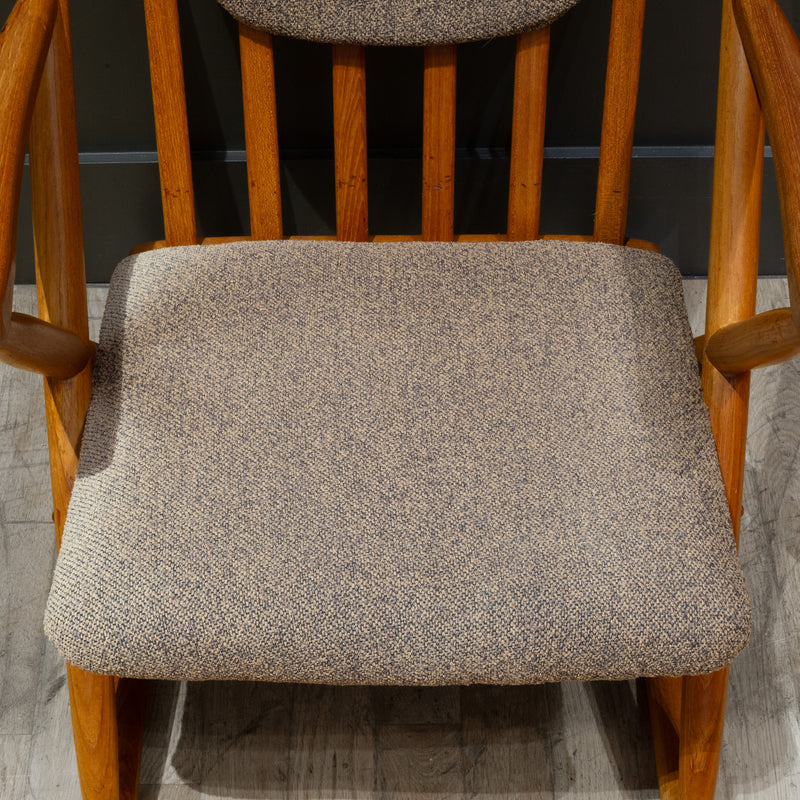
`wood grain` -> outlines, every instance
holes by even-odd
[[[60,0],[57,23],[54,29],[51,50],[43,77],[32,122],[30,146],[32,197],[39,317],[88,341],[88,318],[84,269],[77,138],[68,1]],[[45,379],[45,404],[47,416],[56,539],[59,544],[76,471],[81,435],[91,393],[91,365],[87,365],[78,375],[67,380]]]
[[[655,703],[662,711],[676,733],[680,728],[682,693],[682,679],[678,677],[658,677],[647,680],[648,700],[651,708]]]
[[[197,239],[191,157],[187,116],[177,0],[144,0],[144,4],[157,142],[165,232],[165,238],[172,245],[194,245]]]
[[[287,794],[299,797],[345,797],[355,799],[372,796],[372,787],[378,786],[380,765],[375,750],[376,733],[370,687],[308,686],[294,687],[294,700],[290,731]]]
[[[272,35],[267,32],[254,30],[240,23],[239,33],[244,113],[251,234],[254,239],[279,239],[283,236],[275,80]]]
[[[368,236],[367,147],[366,86],[365,48],[353,45],[334,45],[332,49],[333,67],[333,88],[337,239],[349,241],[366,241]]]
[[[682,800],[712,800],[715,796],[724,723],[729,671],[727,667],[709,675],[687,676],[683,678],[682,713],[679,742],[678,797]]]
[[[763,164],[764,125],[758,100],[734,21],[730,0],[724,0],[723,15],[710,250],[705,336],[707,343],[721,327],[752,317],[755,310]],[[750,375],[746,373],[729,380],[705,358],[703,368],[704,395],[709,409],[736,539],[738,543]]]
[[[718,329],[709,339],[705,348],[705,355],[718,371],[731,376],[760,367],[780,363],[796,356],[800,351],[800,334],[795,326],[791,307],[787,307],[768,311]]]
[[[119,800],[119,769],[114,677],[96,675],[81,670],[68,663],[66,667],[69,688],[73,735],[83,800]]]
[[[89,363],[94,354],[95,347],[69,331],[55,326],[33,316],[12,312],[10,322],[7,328],[5,337],[0,345],[0,360],[12,366],[61,380],[73,377],[82,371]]]
[[[17,226],[21,185],[26,149],[37,92],[47,56],[58,7],[54,0],[25,0],[16,4],[0,34],[0,344],[6,337],[10,326],[15,269]]]
[[[735,16],[749,64],[763,109],[773,155],[782,215],[785,254],[792,310],[796,329],[800,329],[800,110],[800,43],[785,15],[778,4],[772,0],[736,0],[733,5]]]
[[[508,241],[534,239],[538,238],[541,206],[541,186],[544,151],[544,139],[550,32],[548,28],[521,34],[517,37],[513,110],[508,219]]]
[[[457,52],[456,45],[425,47],[424,56],[423,160],[422,229],[422,240],[427,241],[449,241],[453,240],[456,103],[456,74]]]
[[[635,116],[637,100],[644,17],[645,0],[613,0],[609,45],[595,214],[594,237],[597,241],[619,244],[624,243],[626,225]]]

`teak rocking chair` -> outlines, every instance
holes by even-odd
[[[136,796],[146,678],[222,678],[344,683],[526,683],[567,679],[646,677],[661,797],[700,800],[714,797],[730,661],[745,644],[750,614],[733,541],[738,541],[750,369],[792,357],[800,350],[800,112],[800,48],[774,0],[724,0],[706,334],[693,344],[682,308],[679,275],[653,244],[626,238],[626,212],[645,0],[613,2],[594,236],[538,236],[550,22],[578,0],[474,1],[468,14],[457,3],[219,0],[239,20],[252,236],[198,242],[176,0],[145,0],[166,239],[139,248],[115,272],[98,347],[88,340],[68,0],[19,0],[0,38],[0,263],[3,292],[0,358],[44,375],[56,532],[60,553],[46,619],[47,633],[66,657],[76,751],[84,799]],[[333,42],[337,242],[282,235],[272,43],[273,32]],[[456,42],[514,33],[517,47],[507,235],[453,234]],[[368,228],[365,49],[369,43],[425,46],[422,236],[372,236]],[[754,315],[764,132],[762,103],[775,154],[783,212],[791,308]],[[12,312],[17,216],[26,143],[30,151],[39,319]]]

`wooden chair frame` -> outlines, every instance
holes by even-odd
[[[769,9],[771,0],[724,0],[706,328],[698,343],[704,393],[710,412],[737,543],[739,534],[750,369],[790,358],[800,350],[800,163],[798,121],[787,110],[800,99],[800,54],[787,23]],[[44,374],[56,535],[59,545],[78,460],[81,434],[90,397],[93,347],[88,334],[68,0],[19,0],[0,38],[0,356],[7,363]],[[549,29],[519,35],[517,46],[507,235],[453,235],[456,46],[425,48],[422,236],[371,236],[368,229],[365,62],[362,46],[333,45],[337,237],[301,237],[383,242],[405,240],[508,241],[538,238],[549,39]],[[706,676],[647,680],[661,797],[702,800],[713,797],[721,743],[728,668]],[[144,715],[145,682],[86,673],[67,664],[73,727],[83,798],[135,798]],[[644,8],[644,0],[613,0],[594,235],[543,237],[614,243],[654,250],[652,243],[624,239]],[[143,0],[147,23],[166,238],[135,250],[198,243],[176,0]],[[240,26],[251,228],[250,239],[283,238],[271,35]],[[764,132],[761,108],[734,19],[733,2],[767,113],[774,146],[785,226],[791,307],[755,315]],[[39,319],[12,312],[16,235],[21,177],[29,137]],[[201,244],[233,240],[207,238]]]

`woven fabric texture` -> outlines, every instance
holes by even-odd
[[[676,268],[664,256],[608,245],[553,242],[475,244],[263,242],[160,250],[125,259],[114,274],[103,324],[82,456],[46,615],[48,637],[71,663],[94,672],[161,678],[231,679],[380,684],[516,683],[705,672],[719,668],[739,653],[749,635],[749,612]]]
[[[509,35],[546,26],[575,5],[579,0],[454,0],[443,3],[438,0],[219,0],[220,4],[237,19],[252,27],[291,37],[325,42],[373,45],[424,45],[463,42]]]

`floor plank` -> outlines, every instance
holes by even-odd
[[[223,683],[181,684],[158,682],[152,687],[142,761],[140,797],[149,800],[258,797],[303,800],[322,798],[515,798],[590,797],[594,800],[647,800],[658,797],[649,734],[637,685],[632,682],[546,685],[530,687],[404,688],[354,688]],[[754,374],[741,553],[754,608],[754,627],[749,647],[733,665],[718,798],[772,800],[800,798],[800,466],[800,366],[790,362]],[[79,799],[63,665],[41,633],[41,617],[54,556],[40,378],[0,367],[0,570],[0,800]],[[684,282],[689,317],[696,334],[703,326],[705,281]],[[786,280],[760,280],[759,310],[787,303]],[[91,287],[92,335],[96,337],[105,289]],[[17,287],[17,310],[35,313],[35,296],[28,287]]]

